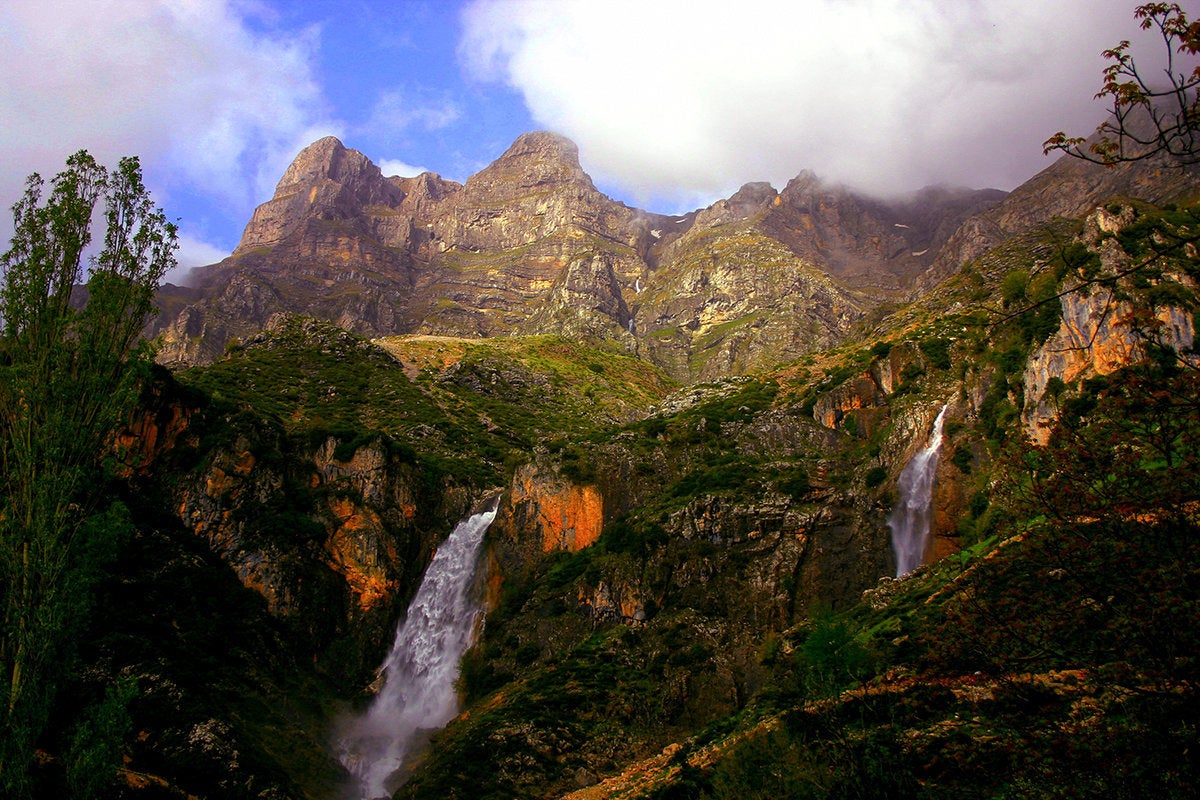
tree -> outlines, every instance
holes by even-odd
[[[0,615],[0,794],[11,797],[29,796],[34,750],[48,720],[57,687],[68,674],[75,636],[85,622],[94,583],[130,524],[121,506],[109,502],[103,489],[106,457],[112,455],[112,431],[132,410],[140,380],[151,362],[151,350],[140,336],[162,275],[173,265],[177,229],[152,204],[136,158],[125,158],[110,172],[83,150],[69,158],[43,203],[43,181],[36,173],[29,177],[23,197],[13,207],[15,233],[0,262]],[[106,229],[103,245],[84,270],[93,215],[102,200]]]
[[[1044,153],[1060,150],[1073,157],[1108,166],[1146,159],[1163,152],[1185,164],[1200,163],[1200,93],[1200,65],[1189,71],[1178,69],[1178,56],[1194,56],[1200,53],[1200,22],[1189,22],[1179,3],[1148,3],[1137,7],[1135,14],[1143,30],[1157,29],[1166,50],[1165,83],[1159,83],[1144,75],[1129,52],[1130,43],[1127,39],[1102,54],[1112,63],[1103,71],[1104,85],[1096,98],[1109,98],[1112,103],[1111,117],[1100,126],[1096,140],[1089,143],[1084,137],[1069,137],[1061,130],[1044,143]]]

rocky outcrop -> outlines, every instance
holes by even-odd
[[[555,279],[536,310],[516,327],[518,332],[532,334],[556,334],[578,340],[619,340],[630,349],[636,349],[632,316],[624,300],[621,282],[610,254],[595,252],[570,261]]]
[[[327,136],[310,145],[300,152],[281,178],[271,200],[258,207],[247,225],[234,256],[244,255],[257,249],[270,249],[282,243],[303,227],[315,220],[333,221],[338,220],[355,221],[362,209],[374,206],[392,206],[400,203],[405,194],[397,186],[383,177],[378,167],[358,151],[346,149],[335,137]]]
[[[814,407],[814,418],[824,426],[837,429],[851,412],[871,411],[886,407],[886,393],[876,380],[872,372],[866,372],[845,382],[819,398]],[[855,434],[866,435],[876,427],[871,422],[874,416],[860,413],[855,416]]]
[[[757,371],[782,361],[835,344],[863,314],[865,303],[839,285],[812,263],[799,258],[780,242],[764,234],[751,220],[701,229],[702,213],[695,229],[679,239],[671,251],[671,264],[661,265],[643,284],[642,291],[631,300],[634,332],[640,337],[644,354],[683,380],[710,380]]]
[[[577,551],[598,541],[604,522],[604,497],[595,485],[578,485],[534,462],[519,468],[514,475],[499,524],[516,541],[534,541],[542,554],[558,550]]]
[[[393,455],[381,439],[351,445],[332,435],[315,442],[291,439],[270,424],[244,417],[212,417],[213,411],[187,403],[169,381],[150,392],[145,408],[117,436],[116,445],[126,464],[126,478],[148,498],[158,498],[183,527],[230,567],[240,583],[262,597],[267,611],[301,636],[318,656],[344,637],[354,641],[355,659],[342,654],[330,670],[347,676],[374,668],[379,652],[387,643],[387,633],[417,585],[441,532],[447,531],[471,503],[471,491],[445,487],[431,497],[427,483],[407,457]]]
[[[119,464],[118,473],[125,480],[144,480],[150,473],[152,463],[160,453],[174,449],[183,441],[191,438],[188,433],[192,417],[197,411],[181,402],[167,399],[161,384],[151,384],[144,393],[143,408],[133,414],[125,426],[118,430],[114,438],[114,446]]]
[[[907,197],[890,200],[873,199],[839,187],[828,186],[807,170],[789,182],[763,222],[764,229],[800,256],[820,265],[831,275],[849,286],[895,292],[907,290],[913,279],[927,269],[942,246],[965,219],[997,203],[1006,193],[996,190],[928,187]]]
[[[1025,402],[1022,417],[1026,433],[1031,440],[1043,445],[1047,443],[1051,431],[1058,418],[1057,402],[1063,388],[1077,389],[1084,378],[1111,373],[1145,357],[1145,342],[1129,323],[1135,308],[1131,303],[1115,300],[1111,291],[1100,289],[1086,295],[1076,292],[1061,297],[1062,319],[1059,329],[1031,355],[1024,372]],[[1161,325],[1159,332],[1164,342],[1179,351],[1191,348],[1195,339],[1194,316],[1180,307],[1168,306],[1156,310],[1154,318]],[[1057,391],[1049,391],[1053,385],[1059,387]]]
[[[843,466],[823,463],[811,473],[812,493],[802,502],[769,486],[755,492],[704,491],[656,520],[662,536],[639,570],[605,574],[580,589],[579,599],[594,622],[644,618],[647,606],[664,607],[704,596],[721,596],[723,605],[742,609],[733,614],[784,626],[809,601],[834,602],[853,597],[887,571],[886,531],[881,514],[867,498],[834,491],[827,475]],[[586,483],[569,478],[554,455],[542,453],[516,471],[492,529],[492,544],[501,572],[519,576],[546,554],[578,551],[594,545],[608,526],[621,526],[645,504],[661,496],[666,483],[704,465],[663,453],[652,468],[634,459],[620,441],[589,451],[585,458],[593,475]],[[736,425],[723,426],[721,435],[737,442],[748,458],[775,458],[801,450],[818,452],[839,446],[839,434],[821,429],[800,415],[779,411]]]
[[[918,347],[910,342],[903,341],[889,347],[887,354],[874,358],[863,372],[850,378],[818,395],[813,406],[813,419],[828,428],[844,430],[859,437],[871,437],[889,422],[888,398],[902,388],[910,373],[924,373],[925,361]]]
[[[1196,340],[1195,317],[1191,311],[1175,305],[1161,305],[1152,309],[1119,296],[1127,294],[1123,289],[1100,286],[1065,292],[1059,300],[1062,309],[1060,327],[1031,354],[1024,371],[1025,402],[1022,412],[1022,421],[1030,440],[1045,445],[1058,418],[1058,402],[1064,391],[1078,389],[1085,378],[1107,374],[1145,358],[1148,338],[1179,353],[1190,352]],[[1099,207],[1088,217],[1083,236],[1100,255],[1101,267],[1107,274],[1118,274],[1130,270],[1130,258],[1110,236],[1133,221],[1132,208],[1114,211]],[[1166,274],[1163,278],[1188,286],[1194,285],[1191,278],[1181,274]]]
[[[1134,198],[1159,204],[1200,192],[1200,165],[1183,166],[1164,155],[1106,167],[1064,155],[1047,168],[1016,188],[999,202],[971,217],[947,239],[926,272],[915,284],[913,295],[929,290],[968,261],[977,258],[1006,240],[1042,227],[1055,218],[1078,219],[1091,212],[1096,205],[1117,198]]]

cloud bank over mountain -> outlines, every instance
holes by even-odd
[[[478,79],[505,82],[521,92],[536,121],[577,141],[587,169],[642,196],[687,199],[720,194],[749,180],[769,180],[780,186],[804,167],[863,189],[892,193],[940,182],[1009,189],[1047,165],[1040,143],[1055,131],[1090,132],[1103,118],[1104,108],[1092,99],[1100,84],[1101,51],[1137,33],[1129,0],[1071,0],[1050,4],[997,0],[953,4],[931,0],[897,3],[887,0],[711,3],[564,0],[538,4],[479,0],[465,9],[461,56]]]
[[[305,145],[332,133],[399,175],[426,167],[459,180],[482,168],[519,134],[542,126],[577,141],[584,166],[610,195],[655,211],[682,211],[706,205],[749,181],[768,180],[779,187],[804,168],[865,190],[894,193],[937,182],[1011,188],[1048,164],[1039,144],[1056,130],[1085,134],[1103,119],[1105,109],[1091,98],[1100,86],[1101,51],[1128,37],[1157,57],[1153,36],[1137,31],[1131,0],[1065,0],[1051,4],[996,0],[949,3],[932,0],[748,0],[735,4],[690,0],[459,0],[440,2],[361,0],[353,4],[226,0],[80,0],[68,4],[11,0],[0,5],[0,119],[0,204],[11,205],[31,170],[49,178],[81,147],[110,165],[123,155],[138,154],[157,202],[180,221],[192,259],[232,250],[254,205],[269,198],[279,175]],[[0,217],[0,240],[11,231],[6,214]]]

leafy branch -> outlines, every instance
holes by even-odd
[[[1129,53],[1130,42],[1125,40],[1101,54],[1111,62],[1103,71],[1103,88],[1096,95],[1097,99],[1109,98],[1112,103],[1110,118],[1100,126],[1095,141],[1082,137],[1069,137],[1061,130],[1043,143],[1044,154],[1058,149],[1073,157],[1110,167],[1120,163],[1139,161],[1164,153],[1183,164],[1200,163],[1200,139],[1196,136],[1200,122],[1200,65],[1188,71],[1177,66],[1179,56],[1194,56],[1200,52],[1200,22],[1189,22],[1179,3],[1149,3],[1137,7],[1135,14],[1143,30],[1157,29],[1166,51],[1165,85],[1147,78]]]

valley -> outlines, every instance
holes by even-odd
[[[304,149],[251,220],[235,254],[158,293],[158,366],[116,442],[121,463],[111,490],[128,508],[136,530],[99,594],[107,615],[82,644],[83,676],[70,690],[80,703],[119,679],[134,683],[119,783],[121,797],[338,798],[350,783],[331,746],[337,721],[364,709],[381,686],[376,673],[442,539],[488,495],[500,499],[482,546],[484,619],[456,684],[462,711],[433,737],[395,798],[1014,797],[1189,795],[1196,785],[1197,463],[1200,444],[1195,327],[1200,172],[1148,162],[1105,168],[1063,159],[1012,193],[935,187],[892,202],[866,198],[802,173],[781,191],[755,183],[705,209],[672,218],[626,207],[597,192],[565,138],[530,133],[462,186],[431,175],[388,179],[363,155],[327,137]],[[903,499],[902,472],[936,435],[927,537],[899,568],[888,517]]]

